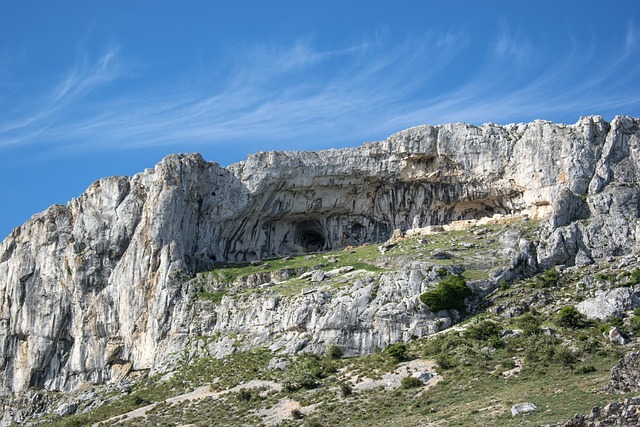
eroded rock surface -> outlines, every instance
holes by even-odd
[[[608,290],[602,290],[597,292],[596,296],[587,299],[576,306],[577,310],[589,319],[596,319],[603,320],[613,317],[621,317],[624,312],[640,307],[640,285],[634,287],[616,288]]]
[[[613,402],[603,407],[594,407],[591,413],[587,415],[578,414],[572,419],[564,423],[556,424],[555,427],[634,427],[640,425],[640,397],[626,399],[621,402]]]
[[[620,393],[640,392],[640,352],[630,352],[625,355],[611,371],[611,379],[606,388],[607,392]]]
[[[396,229],[405,230],[507,214],[549,219],[540,245],[534,249],[529,242],[525,262],[530,271],[556,264],[583,265],[598,257],[638,253],[640,238],[638,181],[640,158],[640,120],[621,116],[608,123],[599,117],[586,117],[574,125],[558,125],[542,121],[527,124],[470,126],[465,124],[415,127],[363,147],[317,152],[274,152],[253,154],[246,161],[224,168],[194,155],[170,155],[152,169],[131,177],[115,177],[98,180],[81,196],[65,205],[53,206],[14,230],[0,245],[0,391],[7,394],[32,387],[67,391],[81,384],[114,381],[133,370],[155,369],[183,345],[192,329],[194,288],[187,281],[197,272],[214,268],[217,263],[237,262],[386,241]],[[344,301],[332,301],[329,309],[323,292],[309,292],[294,311],[269,300],[248,300],[244,307],[237,301],[211,316],[209,328],[221,330],[241,322],[275,323],[256,344],[263,344],[282,328],[303,324],[312,340],[301,339],[296,346],[320,346],[325,339],[336,339],[354,351],[367,352],[410,334],[428,334],[434,315],[416,299],[424,280],[389,276],[381,284],[397,291],[399,297],[375,311],[366,283]],[[354,331],[352,338],[334,331]]]

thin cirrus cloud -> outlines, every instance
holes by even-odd
[[[71,130],[69,124],[65,122],[65,118],[72,109],[82,102],[84,98],[98,88],[113,81],[120,75],[118,57],[120,48],[116,45],[111,45],[97,61],[91,62],[86,55],[81,55],[73,67],[61,81],[53,85],[52,89],[42,95],[34,97],[30,102],[16,103],[14,108],[5,108],[7,114],[0,123],[0,146],[35,143],[57,133],[61,130]],[[14,99],[7,97],[2,99],[2,103],[11,103]]]
[[[640,95],[625,86],[640,75],[637,58],[638,31],[631,24],[619,48],[607,50],[609,57],[595,59],[589,46],[576,48],[562,58],[524,73],[528,59],[539,62],[534,44],[502,24],[496,38],[485,47],[486,55],[482,64],[440,89],[450,70],[471,45],[469,37],[461,33],[410,37],[400,44],[390,46],[378,40],[355,44],[341,50],[325,51],[316,48],[310,40],[300,40],[290,46],[262,46],[234,55],[234,65],[226,76],[214,80],[203,77],[193,84],[184,81],[161,94],[147,88],[118,96],[118,83],[137,77],[128,75],[119,45],[111,45],[101,57],[92,62],[83,57],[51,91],[21,104],[0,96],[0,103],[16,104],[0,121],[0,146],[46,144],[55,149],[100,147],[106,149],[163,145],[277,141],[295,148],[313,145],[361,141],[371,128],[381,136],[416,124],[464,121],[475,123],[487,121],[504,122],[532,116],[551,116],[577,110],[584,114],[639,105]],[[590,72],[576,74],[576,69]]]

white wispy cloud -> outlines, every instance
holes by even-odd
[[[498,27],[499,28],[498,35],[493,44],[493,51],[497,57],[504,59],[506,58],[522,62],[529,60],[533,52],[533,50],[531,42],[519,34],[513,31],[506,21],[500,19]]]
[[[226,74],[205,69],[194,83],[184,80],[161,93],[144,91],[102,97],[92,96],[98,91],[117,86],[126,75],[120,47],[113,44],[98,58],[91,61],[82,54],[71,71],[46,94],[12,108],[2,108],[10,113],[0,118],[0,147],[21,144],[49,144],[60,149],[100,147],[108,149],[162,145],[193,146],[208,144],[280,142],[294,148],[361,142],[370,135],[384,135],[416,124],[461,121],[480,123],[485,121],[506,122],[533,115],[543,117],[565,111],[580,111],[585,114],[640,104],[640,95],[624,86],[639,78],[637,32],[632,24],[619,49],[608,51],[608,58],[594,58],[589,48],[572,50],[561,59],[527,72],[523,72],[529,62],[538,60],[534,44],[504,23],[500,23],[495,39],[485,47],[488,56],[466,80],[448,81],[446,76],[474,42],[468,34],[456,32],[409,37],[402,43],[391,45],[383,35],[334,50],[319,50],[311,39],[301,39],[288,46],[262,45],[234,54],[232,69]],[[587,68],[589,73],[576,74],[574,70]],[[210,72],[217,78],[206,78]],[[445,80],[450,87],[441,87]]]
[[[83,98],[100,86],[106,85],[119,77],[118,45],[111,45],[106,50],[103,55],[93,62],[85,55],[79,54],[78,60],[72,69],[48,92],[25,102],[14,104],[14,108],[5,108],[6,115],[0,122],[0,146],[38,142],[50,133],[55,134],[59,128],[68,128],[69,124],[64,122],[70,108],[76,107]],[[4,99],[8,103],[14,99]]]

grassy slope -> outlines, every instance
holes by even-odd
[[[117,397],[112,403],[92,412],[55,419],[53,425],[64,426],[81,425],[100,420],[210,384],[213,390],[223,390],[253,379],[273,380],[291,386],[282,391],[234,393],[219,399],[208,399],[171,405],[161,404],[144,420],[129,421],[122,425],[174,425],[178,423],[200,425],[260,425],[265,419],[265,411],[287,397],[304,406],[316,405],[301,421],[289,417],[282,425],[302,425],[404,426],[432,422],[442,426],[513,425],[538,425],[565,420],[579,412],[586,413],[594,406],[622,398],[597,391],[609,381],[609,371],[623,354],[638,344],[622,347],[610,344],[602,335],[597,323],[579,322],[574,325],[564,325],[558,317],[560,307],[576,303],[586,295],[577,284],[586,274],[601,281],[619,277],[623,285],[630,274],[614,274],[605,268],[593,267],[589,270],[567,273],[559,278],[543,276],[520,281],[499,290],[491,297],[493,307],[517,305],[540,296],[550,301],[520,316],[508,319],[484,312],[466,320],[461,331],[453,329],[437,336],[418,339],[408,344],[408,358],[434,359],[444,380],[424,392],[419,388],[362,391],[343,396],[350,377],[376,378],[394,369],[400,362],[384,352],[346,359],[302,355],[288,356],[291,366],[285,372],[267,369],[269,360],[276,355],[265,349],[234,354],[223,360],[203,358],[181,368],[167,381],[156,379],[135,385],[131,394]],[[485,277],[491,265],[498,266],[496,237],[506,229],[503,225],[487,228],[487,233],[452,232],[429,236],[422,240],[407,239],[382,256],[374,245],[332,253],[269,261],[267,266],[237,266],[213,273],[232,281],[241,276],[271,269],[316,267],[328,270],[348,265],[373,271],[392,269],[411,259],[429,260],[429,253],[439,249],[447,249],[455,257],[445,261],[432,261],[436,266],[445,263],[466,266],[465,276],[470,280]],[[536,403],[538,411],[512,419],[510,409],[513,404],[527,401]],[[299,291],[304,284],[292,278],[274,289],[285,294]],[[504,329],[520,329],[525,331],[518,337],[503,340],[497,335]],[[507,378],[501,373],[522,364],[521,372]],[[516,224],[527,232],[533,233],[532,224]],[[622,328],[630,329],[628,319]],[[472,248],[462,243],[474,243]]]

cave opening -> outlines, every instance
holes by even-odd
[[[312,252],[318,252],[326,249],[326,239],[322,227],[318,221],[305,221],[296,224],[295,229],[294,241],[299,246],[307,253]]]

